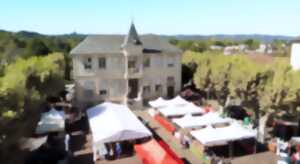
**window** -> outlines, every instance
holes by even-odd
[[[109,95],[113,97],[123,96],[126,91],[126,87],[127,83],[124,78],[124,80],[114,80],[116,79],[110,81],[109,91]]]
[[[170,76],[168,77],[167,78],[167,82],[174,82],[174,80],[175,82],[174,77]]]
[[[168,77],[167,78],[167,85],[175,85],[175,81],[174,77],[170,76]]]
[[[129,60],[128,63],[128,68],[135,68],[136,66],[136,60]]]
[[[106,58],[102,57],[103,58],[99,58],[98,61],[98,65],[99,69],[105,69],[106,67]]]
[[[98,86],[99,90],[98,94],[101,96],[107,96],[109,93],[108,88],[110,88],[110,82],[112,81],[104,79],[102,80],[100,80]]]
[[[94,82],[89,80],[85,81],[83,85],[84,85],[84,96],[88,97],[93,96],[94,92],[93,93],[94,86]]]
[[[144,59],[144,63],[143,64],[145,68],[150,67],[150,63],[151,63],[150,57],[145,57]]]
[[[93,95],[93,90],[85,90],[84,92],[84,96],[87,97],[92,97]]]
[[[156,85],[155,86],[155,92],[160,93],[162,92],[162,85],[158,84]]]
[[[92,58],[88,57],[90,58],[86,58],[84,62],[83,61],[84,69],[88,70],[92,69]]]
[[[103,89],[102,88],[99,92],[99,95],[104,96],[108,95],[107,94],[107,90]]]
[[[174,63],[168,63],[168,67],[174,67]]]
[[[174,67],[176,58],[172,57],[173,56],[169,56],[166,58],[167,66],[168,67]]]
[[[151,87],[149,86],[144,86],[143,89],[143,93],[146,94],[150,94],[151,90]]]

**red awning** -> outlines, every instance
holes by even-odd
[[[154,119],[160,123],[160,125],[161,125],[168,131],[172,133],[175,132],[176,129],[174,125],[167,120],[163,118],[163,117],[159,115],[155,115]]]
[[[153,139],[148,142],[142,144],[138,144],[134,146],[134,148],[138,156],[141,160],[143,164],[183,164],[183,162],[174,152],[170,153],[170,150],[166,150],[165,147],[165,146],[160,145],[158,142]]]

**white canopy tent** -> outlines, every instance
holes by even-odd
[[[53,108],[48,112],[46,112],[42,114],[41,119],[38,123],[36,130],[36,133],[39,134],[47,133],[52,132],[57,132],[64,131],[65,129],[65,115],[63,111],[57,111],[57,110]]]
[[[165,116],[165,117],[178,116],[189,114],[200,114],[204,113],[204,112],[203,108],[197,106],[192,103],[188,103],[188,104],[178,106],[174,105],[172,105],[164,107],[158,108],[158,110],[161,114]]]
[[[199,130],[191,131],[191,135],[204,145],[207,146],[213,146],[222,145],[226,144],[231,141],[244,139],[251,138],[255,138],[257,133],[253,130],[247,129],[243,127],[239,124],[235,122],[230,125],[226,127],[218,128],[214,128],[210,126],[206,126],[208,127]]]
[[[149,105],[154,108],[157,108],[165,106],[165,104],[166,100],[165,100],[161,97],[157,98],[156,100],[150,101],[149,100]]]
[[[151,101],[149,101],[150,106],[154,108],[158,108],[170,106],[183,106],[189,104],[189,102],[179,96],[176,96],[176,97],[170,100],[166,100],[160,97],[155,100]]]
[[[179,127],[184,128],[194,128],[209,125],[219,124],[228,123],[232,120],[228,118],[223,118],[218,115],[217,113],[211,112],[206,114],[205,114],[201,116],[193,116],[190,114],[186,114],[184,117],[180,118],[176,118],[171,120],[179,126]]]
[[[123,105],[116,104],[108,102],[103,103],[88,109],[87,112],[89,123],[91,129],[94,145],[95,146],[100,145],[104,143],[114,142],[128,140],[137,139],[151,136],[151,133],[130,110],[127,106]]]

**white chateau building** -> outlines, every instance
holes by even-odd
[[[292,42],[291,49],[291,57],[290,61],[291,65],[294,70],[299,70],[300,68],[300,38],[298,38]]]
[[[174,46],[168,43],[168,41],[161,38],[157,35],[138,35],[133,22],[127,35],[92,35],[87,37],[71,51],[73,63],[73,76],[75,83],[75,98],[78,105],[83,106],[83,104],[90,105],[104,101],[109,101],[127,104],[130,102],[140,102],[160,96],[171,98],[180,91],[181,85],[181,58],[182,52]]]

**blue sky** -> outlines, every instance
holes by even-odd
[[[82,33],[97,33],[101,34],[118,33],[126,33],[133,17],[139,33],[174,34],[255,34],[289,35],[294,36],[300,35],[300,0],[1,0],[0,17],[0,29],[14,31],[25,30],[34,31],[47,34],[59,34],[75,32]]]

